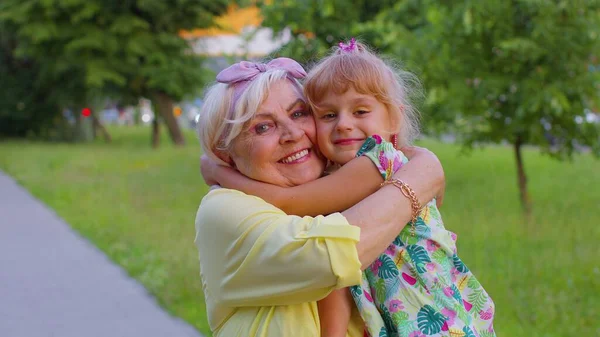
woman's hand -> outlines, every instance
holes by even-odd
[[[404,147],[400,149],[406,156],[410,161],[414,158],[421,157],[428,157],[431,161],[433,163],[426,168],[431,171],[429,173],[440,178],[438,184],[438,190],[435,197],[436,199],[436,204],[438,208],[442,206],[445,192],[445,176],[442,165],[437,157],[434,153],[427,149],[420,147],[413,146],[409,147]]]

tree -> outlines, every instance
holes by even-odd
[[[0,24],[0,89],[0,136],[25,137],[29,135],[39,135],[46,132],[60,113],[59,106],[46,91],[36,85],[35,78],[40,66],[30,59],[17,59],[14,54],[16,43],[13,32],[9,27]]]
[[[521,203],[528,214],[531,208],[523,159],[521,151],[524,144],[537,145],[542,151],[558,159],[571,158],[577,146],[590,146],[596,155],[600,155],[600,132],[598,124],[585,123],[585,111],[599,102],[598,74],[588,71],[588,64],[598,55],[600,38],[597,28],[600,24],[600,5],[598,1],[574,1],[498,0],[459,2],[436,0],[410,0],[398,1],[389,6],[370,6],[373,10],[360,20],[344,12],[344,7],[359,11],[365,4],[361,1],[322,0],[324,1],[277,2],[283,13],[273,13],[269,6],[265,7],[265,23],[280,31],[286,20],[291,20],[289,27],[316,33],[313,41],[304,43],[321,45],[323,40],[332,43],[337,41],[336,29],[345,37],[349,34],[359,36],[382,52],[401,60],[412,70],[416,69],[427,91],[425,125],[429,131],[452,131],[466,148],[492,143],[509,142],[514,149]],[[323,13],[332,13],[331,17],[323,18],[315,10],[321,4]],[[304,58],[304,53],[294,50],[292,56]],[[333,12],[324,9],[333,5]]]
[[[266,1],[258,2],[264,19],[263,26],[272,28],[276,34],[288,29],[292,32],[293,39],[275,54],[292,57],[303,63],[314,61],[324,54],[333,45],[342,40],[347,39],[357,33],[358,23],[374,20],[376,16],[397,1],[391,0],[381,0],[377,1],[363,0],[352,1],[344,0],[302,0],[296,1],[285,0],[281,1]]]
[[[591,73],[587,67],[600,50],[600,37],[597,32],[600,22],[600,3],[596,1],[572,1],[494,0],[478,2],[463,2],[450,4],[445,1],[432,0],[423,2],[417,12],[421,13],[419,22],[413,30],[404,25],[398,39],[407,43],[389,44],[389,51],[413,62],[421,62],[422,78],[429,91],[427,102],[428,115],[446,127],[450,125],[461,142],[468,147],[490,143],[509,142],[513,147],[518,176],[521,203],[526,213],[530,214],[531,206],[522,153],[522,145],[531,144],[557,159],[571,158],[577,146],[590,146],[596,155],[600,155],[600,124],[585,123],[585,111],[598,103],[600,90],[597,74]],[[402,22],[406,15],[399,11],[390,11],[379,17],[380,22]]]
[[[189,45],[179,34],[181,30],[212,26],[214,17],[227,10],[228,0],[153,0],[121,1],[108,3],[100,0],[4,0],[0,5],[0,22],[15,28],[17,44],[15,51],[18,57],[35,60],[41,66],[36,81],[41,85],[52,86],[61,105],[78,111],[96,97],[108,97],[124,101],[143,95],[153,100],[168,128],[172,139],[176,145],[184,145],[184,140],[170,108],[173,102],[199,89],[204,82],[205,76],[201,58],[193,54]]]

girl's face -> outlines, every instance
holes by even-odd
[[[391,131],[395,129],[394,122],[389,113],[387,107],[373,96],[361,94],[351,88],[344,93],[340,95],[330,91],[319,104],[319,110],[314,111],[316,122],[318,143],[321,153],[331,161],[343,165],[353,159],[367,137],[377,134],[389,141],[392,135]]]

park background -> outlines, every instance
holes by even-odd
[[[482,2],[429,0],[373,1],[324,0],[298,1],[177,1],[141,0],[116,3],[94,0],[3,0],[0,6],[0,167],[142,284],[167,311],[185,320],[206,335],[210,335],[199,276],[197,253],[193,243],[195,210],[207,189],[199,173],[200,148],[193,128],[197,115],[202,113],[202,92],[219,70],[240,59],[290,56],[309,67],[337,43],[354,35],[420,78],[424,92],[416,97],[422,114],[423,134],[417,144],[435,151],[444,166],[448,184],[442,214],[447,227],[458,235],[461,255],[496,302],[496,328],[499,336],[600,336],[600,269],[598,265],[600,229],[600,65],[600,2],[592,1],[487,0]]]

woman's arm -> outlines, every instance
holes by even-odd
[[[218,165],[207,156],[203,156],[201,163],[202,174],[206,181],[217,181],[221,186],[241,191],[248,194],[257,196],[279,208],[288,214],[315,216],[321,214],[327,214],[347,209],[377,190],[383,179],[377,169],[369,159],[365,157],[356,158],[342,167],[335,173],[313,181],[294,187],[282,187],[254,180],[242,175],[234,169]]]
[[[370,195],[356,205],[341,213],[347,219],[350,224],[361,228],[360,240],[357,245],[358,255],[363,269],[369,266],[389,245],[412,218],[412,210],[410,200],[404,196],[398,188],[392,185],[386,185]],[[437,157],[428,150],[421,148],[415,148],[407,153],[413,156],[410,161],[396,172],[392,177],[402,180],[413,189],[421,205],[424,205],[435,197],[443,193],[445,185],[445,178],[443,169]]]

